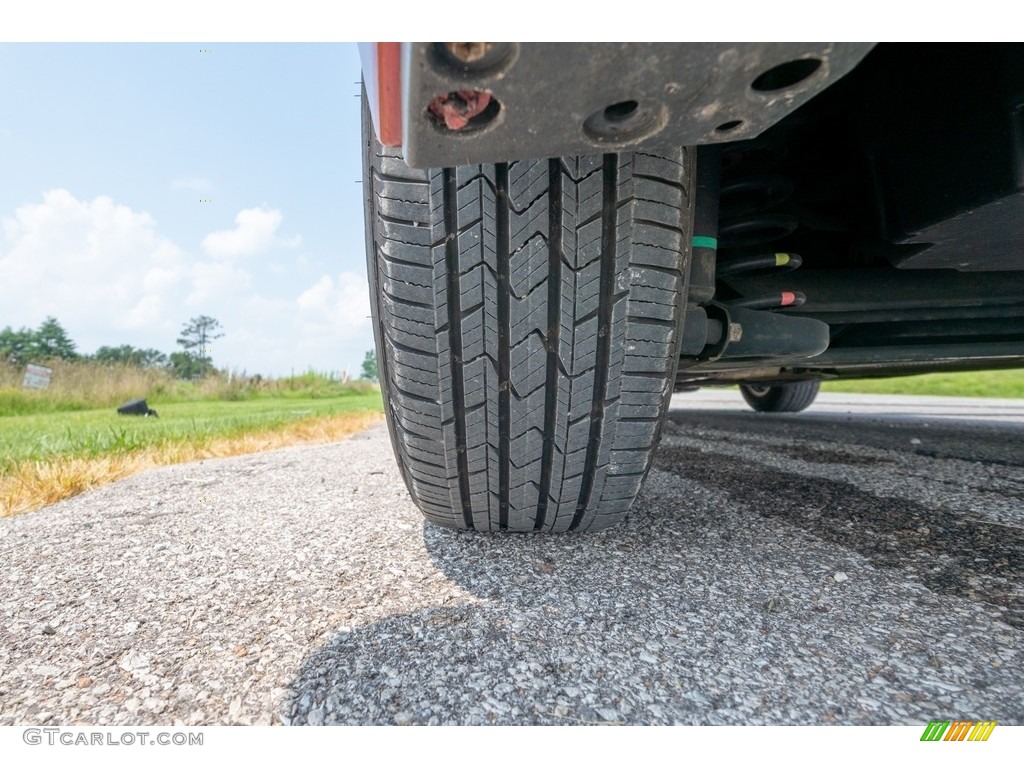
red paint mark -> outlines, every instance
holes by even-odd
[[[492,98],[490,92],[475,90],[462,90],[437,96],[430,104],[428,108],[430,112],[442,120],[448,129],[454,131],[463,130],[472,118],[482,113],[490,103]]]
[[[780,306],[788,306],[794,304],[796,300],[796,294],[793,292],[785,291],[781,293],[781,302]]]
[[[390,147],[398,147],[402,145],[401,67],[401,54],[400,43],[377,42],[376,47],[377,81],[378,85],[378,118],[377,127],[381,144]]]

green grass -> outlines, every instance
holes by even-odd
[[[822,390],[828,392],[879,394],[930,395],[966,397],[1024,398],[1024,369],[928,374],[893,378],[831,381],[822,383]]]
[[[272,429],[294,422],[320,419],[346,413],[381,412],[381,397],[378,391],[355,392],[333,397],[259,397],[248,400],[168,403],[158,402],[159,418],[120,416],[111,408],[7,416],[0,419],[0,474],[16,462],[45,460],[60,456],[88,457],[125,453],[177,442],[201,442],[216,437],[230,437],[250,431]]]
[[[0,517],[35,509],[152,467],[216,457],[232,456],[300,443],[337,441],[375,422],[382,411],[381,393],[375,384],[361,381],[346,383],[316,372],[280,379],[217,374],[195,382],[172,379],[166,371],[72,361],[52,361],[53,375],[50,387],[40,392],[21,389],[22,368],[0,362]],[[161,417],[118,416],[115,405],[142,395]]]

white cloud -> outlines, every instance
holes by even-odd
[[[328,275],[323,275],[315,284],[299,295],[296,302],[299,310],[299,316],[307,333],[328,333],[345,337],[364,331],[369,325],[370,308],[367,283],[364,276],[353,272],[343,272],[337,275],[337,281]]]
[[[352,376],[359,376],[359,365],[365,351],[373,345],[368,290],[365,274],[345,271],[332,276],[324,274],[308,288],[300,293],[288,311],[292,318],[296,343],[295,352],[303,358],[330,361],[325,367],[335,370],[346,368]]]
[[[300,310],[309,313],[317,313],[324,314],[329,312],[330,297],[334,287],[332,277],[324,275],[311,287],[305,291],[298,297],[297,302]]]
[[[179,270],[157,266],[152,266],[145,274],[142,283],[143,289],[148,293],[157,294],[171,290],[179,281],[182,276],[181,271]]]
[[[104,195],[88,202],[77,199],[64,189],[45,192],[42,203],[20,205],[12,217],[3,219],[4,240],[0,244],[0,305],[13,323],[31,324],[48,314],[54,315],[71,330],[101,322],[109,328],[128,329],[150,321],[164,291],[188,275],[184,251],[158,233],[152,216],[117,204]]]
[[[283,238],[278,236],[277,231],[283,218],[280,211],[266,208],[252,208],[242,210],[236,215],[234,229],[217,231],[206,236],[201,244],[206,253],[214,258],[223,259],[243,258],[265,252],[274,247],[297,247],[301,241],[301,237]]]
[[[193,307],[211,303],[224,304],[246,291],[251,286],[252,276],[248,271],[232,264],[220,262],[197,262],[191,267],[191,290],[186,299],[186,303]]]
[[[140,299],[127,313],[123,327],[130,329],[143,329],[151,327],[159,321],[163,305],[160,295],[149,294]]]
[[[103,345],[130,344],[172,352],[181,326],[191,315],[208,314],[220,320],[226,335],[216,343],[214,359],[218,365],[267,374],[284,374],[311,366],[319,370],[357,369],[363,354],[372,344],[366,278],[357,272],[326,273],[302,287],[287,283],[296,274],[294,259],[285,275],[270,276],[263,259],[247,264],[233,258],[262,249],[281,249],[295,242],[279,237],[281,212],[254,208],[238,213],[235,229],[209,235],[192,254],[159,232],[154,217],[104,197],[81,201],[64,189],[45,192],[41,201],[21,205],[10,215],[0,214],[0,326],[37,326],[47,314],[57,317],[84,353]]]

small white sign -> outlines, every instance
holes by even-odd
[[[48,388],[52,374],[52,369],[40,365],[29,364],[27,366],[22,385],[25,388],[40,389],[44,389]]]

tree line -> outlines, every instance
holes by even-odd
[[[219,322],[214,318],[202,315],[185,322],[176,343],[182,348],[169,354],[150,348],[137,348],[127,344],[116,346],[101,346],[92,354],[79,354],[76,344],[56,318],[48,316],[37,329],[22,327],[16,331],[9,325],[0,331],[0,360],[16,365],[25,365],[31,363],[44,363],[49,360],[88,361],[100,364],[136,366],[143,368],[164,368],[178,378],[191,379],[204,377],[215,371],[209,347],[210,342],[223,336]]]

